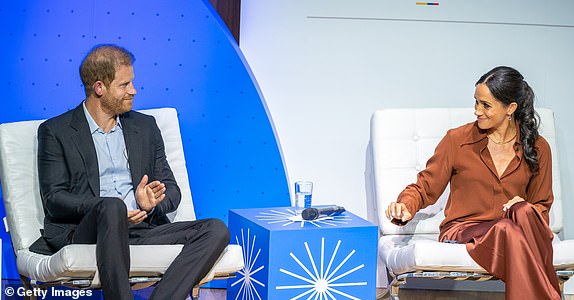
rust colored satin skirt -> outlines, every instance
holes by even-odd
[[[530,202],[523,201],[515,204],[508,210],[502,218],[486,222],[466,222],[454,224],[441,233],[440,241],[449,240],[455,240],[461,243],[466,243],[467,250],[472,258],[489,273],[502,280],[506,286],[506,299],[514,300],[543,299],[561,299],[558,280],[553,265],[552,231]]]

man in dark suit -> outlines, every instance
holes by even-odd
[[[150,299],[185,299],[193,288],[209,271],[229,241],[229,232],[224,223],[216,219],[171,223],[165,214],[177,210],[181,195],[165,155],[162,137],[153,117],[132,111],[132,102],[136,92],[134,86],[133,55],[125,49],[112,45],[102,45],[94,48],[81,63],[80,72],[87,98],[76,108],[43,123],[38,130],[38,162],[40,187],[45,215],[43,238],[52,250],[56,251],[69,244],[96,244],[97,263],[105,299],[133,299],[128,279],[130,261],[129,244],[184,244],[182,251],[168,269],[154,290]]]

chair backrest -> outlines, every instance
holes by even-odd
[[[43,226],[44,215],[39,188],[37,168],[37,128],[44,120],[35,120],[0,124],[0,181],[2,185],[2,195],[5,207],[7,228],[10,232],[12,242],[15,251],[28,248],[34,241],[40,237],[40,230]],[[166,155],[182,194],[182,199],[177,211],[171,214],[170,218],[175,221],[184,220],[194,220],[195,216],[184,155],[177,113],[174,108],[161,108],[159,109],[141,110],[140,112],[154,116],[161,131],[165,145]]]
[[[401,227],[392,224],[385,216],[385,210],[391,202],[396,201],[398,195],[407,185],[414,182],[419,171],[425,168],[427,160],[431,157],[436,146],[449,129],[471,122],[475,119],[472,108],[430,108],[426,109],[382,109],[375,112],[371,119],[371,133],[367,156],[366,171],[368,219],[378,225],[383,234],[439,234],[439,226],[444,217],[443,209],[449,194],[448,187],[440,198],[437,203],[420,211],[407,226]],[[552,148],[553,172],[553,191],[555,197],[550,216],[552,230],[557,233],[562,230],[562,201],[560,183],[560,179],[553,112],[549,109],[537,109],[541,119],[540,133],[546,138]]]

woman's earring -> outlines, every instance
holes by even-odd
[[[508,120],[512,120],[512,115],[508,115]]]

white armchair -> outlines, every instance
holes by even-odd
[[[30,245],[40,237],[40,230],[43,226],[44,215],[40,196],[37,169],[37,129],[43,120],[0,124],[0,177],[6,214],[7,229],[10,234],[16,258],[16,265],[24,286],[28,288],[34,286],[45,287],[53,285],[62,285],[83,288],[99,288],[100,284],[96,266],[95,245],[68,245],[51,256],[34,253],[29,250]],[[170,215],[172,221],[194,220],[195,216],[183,150],[177,113],[173,107],[140,111],[146,114],[154,116],[163,136],[167,158],[181,190],[182,199],[177,211]],[[150,286],[161,279],[162,275],[181,250],[184,245],[131,245],[130,250],[131,259],[130,278],[134,289]],[[241,245],[228,245],[211,271],[201,282],[205,283],[213,279],[225,279],[244,267]],[[198,298],[199,286],[193,290],[193,297]]]
[[[434,149],[447,130],[472,121],[474,118],[472,109],[454,108],[431,108],[429,109],[385,109],[376,111],[372,116],[370,142],[367,150],[366,179],[368,219],[380,227],[378,270],[378,286],[388,285],[392,299],[398,299],[399,286],[409,278],[423,277],[441,279],[441,278],[482,280],[495,279],[476,263],[469,255],[464,244],[450,244],[438,242],[439,226],[444,217],[443,211],[449,192],[448,187],[436,204],[419,211],[407,226],[401,227],[392,224],[385,216],[385,210],[391,202],[395,201],[400,192],[409,184],[416,180],[416,174],[424,168]],[[548,141],[552,149],[553,161],[553,188],[555,199],[551,211],[551,228],[557,235],[563,229],[562,200],[553,112],[548,109],[538,109],[542,122],[540,132]],[[574,275],[574,240],[560,241],[556,235],[553,243],[554,251],[554,265],[560,280],[561,290],[564,282]],[[387,273],[391,281],[387,283]]]

